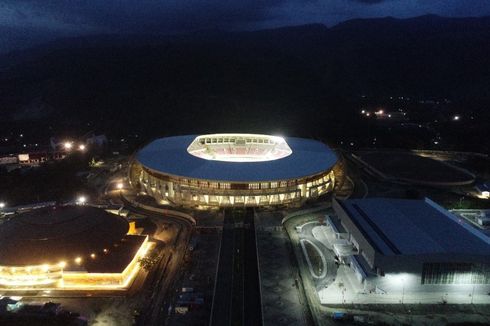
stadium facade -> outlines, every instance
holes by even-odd
[[[152,245],[146,236],[134,234],[134,227],[121,217],[97,208],[85,206],[57,206],[37,209],[13,217],[3,223],[0,229],[0,290],[20,290],[41,289],[74,290],[85,289],[104,290],[127,289],[140,269],[139,259],[145,256]]]
[[[333,191],[335,183],[334,167],[337,162],[337,155],[322,142],[300,138],[284,138],[275,136],[255,134],[209,134],[169,137],[155,140],[140,150],[136,155],[129,172],[130,183],[136,189],[146,193],[161,203],[167,202],[180,206],[197,207],[262,206],[287,205],[298,205],[310,198],[314,198]]]

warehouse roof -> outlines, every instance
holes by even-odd
[[[466,223],[429,199],[421,200],[414,200],[379,198],[371,198],[369,199],[352,199],[338,202],[347,213],[352,221],[365,237],[377,251],[385,255],[412,255],[419,254],[452,253],[478,255],[490,255],[490,238]]]

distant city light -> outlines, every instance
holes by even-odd
[[[65,142],[64,144],[64,148],[68,150],[72,149],[73,145],[71,142]]]
[[[76,257],[74,261],[76,262],[74,263],[81,264],[82,260],[82,258],[80,257]]]
[[[369,118],[370,114],[369,112],[365,114],[367,115],[365,116],[368,116]]]
[[[95,253],[93,253],[89,256],[93,259],[97,258],[96,257]]]
[[[364,110],[362,110],[361,113],[364,114],[367,112]]]
[[[459,115],[455,115],[453,118],[454,121],[459,121],[460,120],[460,116]]]

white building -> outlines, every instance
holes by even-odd
[[[327,224],[334,224],[338,237],[349,240],[355,254],[338,258],[353,270],[361,288],[368,292],[386,293],[391,294],[400,292],[418,295],[429,292],[456,294],[464,292],[467,298],[468,293],[484,295],[490,292],[490,238],[429,199],[417,200],[375,198],[371,199],[355,199],[342,201],[334,199],[333,204],[337,217],[327,217]]]

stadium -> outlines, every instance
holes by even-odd
[[[13,217],[3,223],[0,229],[0,290],[23,290],[43,288],[68,289],[94,289],[98,290],[115,289],[125,289],[130,285],[140,268],[138,260],[146,254],[151,245],[147,236],[135,234],[134,226],[121,217],[97,208],[86,206],[57,206],[37,209]]]
[[[192,135],[161,138],[153,141],[136,153],[129,172],[129,179],[132,187],[153,197],[160,203],[169,203],[179,206],[194,207],[220,207],[298,205],[309,199],[331,192],[334,188],[335,180],[333,169],[337,162],[336,154],[324,144],[318,141],[293,137],[287,138],[257,134],[210,134],[201,136]]]

